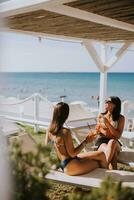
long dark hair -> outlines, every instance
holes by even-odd
[[[49,130],[53,135],[58,135],[60,130],[68,117],[69,113],[69,108],[68,104],[64,103],[65,102],[61,102],[57,104],[56,105],[54,109],[53,116]]]
[[[121,110],[121,101],[119,97],[115,96],[111,96],[108,98],[109,99],[105,101],[111,101],[115,106],[111,114],[112,114],[112,117],[113,121],[118,121],[120,116]],[[101,113],[104,114],[105,114],[109,111],[104,112],[106,113]]]

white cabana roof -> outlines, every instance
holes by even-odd
[[[53,35],[64,36],[74,38],[88,39],[92,39],[106,41],[123,41],[121,40],[134,41],[134,4],[132,1],[124,0],[120,1],[112,0],[91,0],[29,0],[9,0],[7,1],[3,1],[0,5],[0,12],[1,16],[5,17],[7,24],[9,28],[17,30],[35,32]]]

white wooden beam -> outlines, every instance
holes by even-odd
[[[109,58],[109,61],[105,64],[107,68],[108,69],[112,67],[126,52],[128,49],[133,43],[131,42],[126,42],[116,53],[110,60]]]
[[[46,5],[44,8],[44,9],[49,11],[58,13],[64,15],[77,18],[80,19],[88,21],[90,21],[101,24],[108,26],[114,27],[120,29],[126,30],[129,31],[134,32],[134,25],[130,24],[120,21],[106,17],[100,15],[85,11],[75,8],[64,5],[52,6]]]
[[[82,43],[83,39],[84,38],[79,38],[66,36],[62,35],[49,34],[40,32],[24,31],[23,30],[11,29],[6,27],[2,27],[4,28],[1,28],[1,32],[9,32],[18,34],[22,34],[29,35],[35,37],[41,37],[43,38],[56,40],[68,42],[81,43]],[[92,41],[96,42],[98,40],[92,40]],[[91,41],[91,40],[87,40],[90,41]]]
[[[105,68],[104,70],[104,65],[101,59],[94,46],[93,47],[93,42],[92,41],[88,42],[85,42],[84,40],[83,44],[86,48],[92,58],[99,70],[99,71],[104,72]]]
[[[57,5],[60,5],[65,3],[69,3],[73,1],[76,1],[74,0],[18,0],[20,1],[16,0],[12,0],[11,2],[11,0],[6,2],[0,3],[0,16],[3,17],[8,17],[10,16],[19,14],[28,12],[38,10],[43,8],[44,7],[45,9],[45,5],[48,5],[54,7]]]
[[[3,17],[8,17],[10,16],[24,13],[37,10],[41,9],[46,5],[51,5],[51,2],[53,6],[55,5],[53,0],[18,0],[20,1],[16,0],[12,0],[11,2],[11,0],[6,2],[0,3],[0,16]],[[58,1],[56,0],[55,4]]]

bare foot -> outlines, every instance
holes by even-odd
[[[108,169],[111,170],[113,170],[113,166],[112,163],[109,163],[108,165]]]

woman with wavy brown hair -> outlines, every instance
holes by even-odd
[[[87,173],[99,167],[101,167],[106,168],[107,166],[106,157],[104,153],[105,152],[100,151],[84,153],[80,153],[88,142],[92,142],[94,140],[94,136],[91,134],[88,135],[83,142],[76,147],[74,147],[70,129],[64,127],[64,124],[68,117],[69,113],[69,108],[68,104],[61,102],[57,104],[56,103],[53,114],[53,118],[49,129],[49,133],[48,137],[53,143],[59,159],[61,163],[60,167],[63,171],[64,172],[69,175],[78,175]]]
[[[118,139],[120,138],[124,128],[125,119],[123,115],[121,115],[121,100],[116,96],[110,96],[105,102],[105,112],[98,115],[98,122],[96,128],[98,134],[99,134],[98,138],[96,142],[96,146],[98,147],[98,151],[102,151],[105,152],[107,161],[109,165],[109,169],[116,169],[117,167],[117,157],[121,149],[121,144]]]

